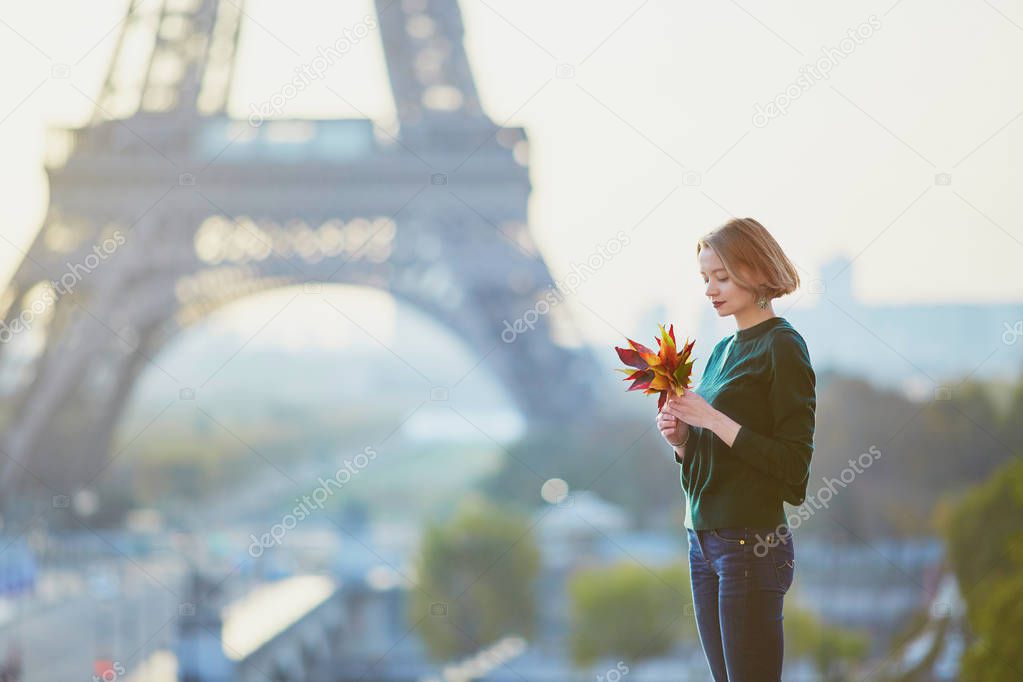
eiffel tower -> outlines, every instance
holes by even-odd
[[[22,493],[37,484],[68,494],[97,474],[109,459],[113,433],[136,381],[171,337],[229,303],[270,289],[341,284],[371,286],[423,311],[459,336],[495,372],[530,425],[554,422],[593,398],[590,384],[596,364],[590,353],[558,343],[551,314],[529,316],[554,283],[525,217],[530,190],[524,129],[497,125],[483,112],[463,44],[463,26],[457,0],[378,0],[365,28],[380,35],[398,118],[397,133],[384,133],[369,119],[306,120],[253,116],[247,121],[227,116],[227,104],[244,13],[239,0],[133,0],[122,24],[114,55],[88,126],[56,132],[56,150],[46,162],[52,198],[43,225],[0,300],[0,337],[14,337],[21,327],[42,338],[35,355],[12,354],[10,338],[0,345],[0,369],[19,377],[0,439],[0,491]],[[525,317],[530,325],[510,343],[506,326]]]

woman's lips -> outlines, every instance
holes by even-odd
[[[716,309],[725,303],[722,301],[715,301],[717,302],[712,302],[712,304]]]

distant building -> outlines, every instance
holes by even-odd
[[[584,557],[593,558],[599,554],[599,547],[608,535],[615,535],[626,530],[628,525],[628,516],[621,507],[605,500],[592,491],[580,490],[571,493],[551,509],[542,509],[534,514],[538,535],[544,550],[544,564],[551,565],[578,564]]]

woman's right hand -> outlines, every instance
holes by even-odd
[[[661,409],[658,413],[656,421],[662,436],[669,445],[675,447],[685,442],[688,436],[689,425],[677,418]]]

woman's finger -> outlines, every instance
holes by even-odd
[[[666,404],[664,411],[668,414],[676,418],[684,420],[684,414],[680,407],[672,406]]]

